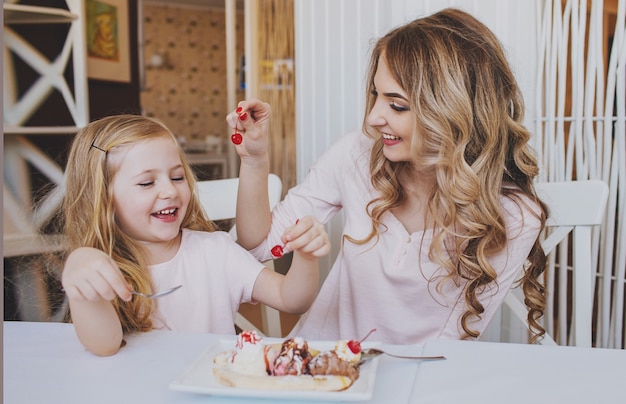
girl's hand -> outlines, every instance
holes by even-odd
[[[82,247],[73,251],[67,258],[62,275],[62,285],[69,300],[96,302],[102,300],[112,301],[116,296],[127,302],[132,298],[129,287],[124,278],[122,273],[113,260],[101,250],[88,247]]]
[[[284,248],[288,251],[295,251],[311,259],[324,256],[330,252],[330,241],[324,225],[318,221],[314,216],[305,216],[294,225],[286,229],[281,239],[285,243]]]
[[[238,108],[226,116],[227,124],[232,128],[234,136],[231,139],[235,145],[238,154],[244,160],[247,158],[267,158],[268,152],[268,135],[271,112],[271,108],[269,104],[256,99],[252,99],[239,102]]]

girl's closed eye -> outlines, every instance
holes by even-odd
[[[138,186],[145,188],[146,188],[154,184],[154,181],[144,181],[137,184],[140,185]]]
[[[185,181],[185,177],[183,176],[175,176],[171,178],[172,181],[177,182],[183,182]]]

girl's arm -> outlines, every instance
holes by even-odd
[[[261,302],[281,311],[298,314],[304,313],[311,305],[316,296],[319,285],[319,268],[318,257],[326,255],[330,250],[330,245],[328,236],[323,225],[311,216],[307,216],[286,231],[284,238],[286,249],[294,250],[292,264],[285,276],[266,268],[260,273],[254,285],[252,296],[254,300]]]
[[[247,249],[253,248],[259,245],[266,237],[270,230],[272,220],[269,202],[268,186],[269,164],[269,158],[263,160],[241,161],[239,177],[239,182],[237,199],[236,216],[237,242],[242,246]]]
[[[69,304],[76,333],[81,344],[89,351],[98,356],[111,356],[118,352],[122,342],[123,334],[120,321],[110,301],[102,300],[95,302],[70,300]]]
[[[79,340],[87,350],[99,356],[109,356],[115,354],[121,346],[123,335],[121,323],[117,313],[111,301],[117,296],[126,301],[130,300],[132,296],[120,270],[111,258],[101,251],[93,248],[82,247],[73,251],[69,256],[65,264],[62,277],[62,284],[68,298],[72,320]]]
[[[247,100],[239,103],[237,110],[228,115],[227,120],[233,131],[242,135],[242,142],[234,145],[241,159],[236,216],[236,222],[238,243],[247,249],[255,248],[266,238],[271,226],[271,213],[269,205],[268,186],[269,165],[268,142],[268,132],[271,109],[269,105],[258,100]]]

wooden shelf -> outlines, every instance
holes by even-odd
[[[67,10],[56,8],[46,7],[3,3],[4,17],[4,24],[36,24],[59,23],[70,23],[78,18],[77,15]]]
[[[78,132],[81,128],[74,126],[39,126],[35,127],[21,126],[4,126],[4,135],[46,135],[69,134],[74,134]]]
[[[61,235],[55,235],[3,234],[3,250],[4,258],[25,256],[30,255],[38,255],[43,253],[62,250],[65,246],[65,238]]]

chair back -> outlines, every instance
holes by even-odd
[[[548,298],[547,307],[544,314],[544,326],[546,333],[541,343],[550,344],[571,345],[583,347],[592,347],[592,318],[598,250],[597,243],[594,243],[593,227],[601,225],[603,219],[609,192],[607,184],[599,180],[578,181],[537,183],[536,187],[539,197],[548,205],[549,213],[546,225],[546,231],[542,246],[548,257],[546,275],[544,279]],[[523,297],[519,288],[513,288],[505,298],[505,306],[509,308],[514,316],[523,322],[527,330],[527,309],[523,303]]]
[[[239,181],[237,178],[214,180],[198,181],[197,185],[199,198],[202,205],[210,219],[214,221],[231,219],[235,219],[236,215],[236,204]],[[268,186],[270,210],[281,200],[282,192],[282,181],[276,174],[269,174],[268,179]],[[236,231],[236,227],[234,226],[228,231],[234,239],[237,240]]]
[[[236,209],[239,178],[230,178],[228,179],[198,181],[197,186],[199,199],[203,207],[209,218],[213,221],[231,219],[235,219],[236,215]],[[261,315],[263,324],[262,331],[240,313],[237,313],[235,324],[242,330],[254,330],[262,335],[272,337],[282,337],[280,317],[280,313],[276,310],[261,303]],[[281,199],[282,193],[282,181],[276,174],[269,174],[268,181],[269,201],[271,210]],[[235,225],[233,225],[229,232],[235,241],[237,238]],[[263,263],[269,268],[274,269],[272,260]]]

